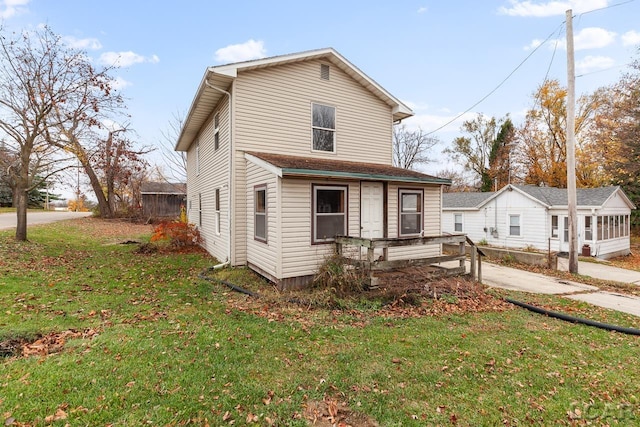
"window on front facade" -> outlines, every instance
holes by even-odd
[[[313,186],[313,231],[312,242],[317,243],[330,242],[334,240],[336,235],[347,235],[347,188],[340,186]]]
[[[454,231],[458,232],[462,232],[463,228],[463,225],[462,220],[463,222],[462,214],[454,214]]]
[[[519,236],[521,235],[520,222],[520,215],[509,215],[509,235],[512,236]]]
[[[312,104],[312,131],[313,137],[312,148],[316,151],[335,152],[335,134],[336,130],[335,125],[335,119],[336,111],[335,107],[318,104]]]
[[[265,185],[256,186],[254,192],[254,239],[265,242],[267,241],[267,220],[266,197],[266,191],[267,189]]]
[[[556,215],[552,215],[551,218],[551,237],[554,238],[558,238],[558,216]]]
[[[585,220],[584,239],[587,241],[592,240],[593,236],[592,229],[592,217],[590,216],[585,216]]]
[[[421,234],[423,227],[423,192],[420,190],[405,190],[401,189],[399,192],[399,212],[400,216],[399,221],[400,226],[399,235],[403,236]]]
[[[219,114],[215,114],[214,119],[214,150],[217,150],[219,147]]]
[[[216,189],[215,192],[215,198],[214,202],[215,202],[214,212],[215,230],[216,234],[220,235],[221,231],[220,222],[220,189]]]

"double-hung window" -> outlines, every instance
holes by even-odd
[[[462,232],[463,230],[463,215],[460,213],[456,213],[458,214],[454,214],[454,231],[457,232]]]
[[[592,216],[585,216],[584,233],[584,237],[585,241],[589,241],[593,239],[592,226]]]
[[[312,148],[314,151],[335,152],[336,116],[336,111],[335,107],[314,103],[312,106]]]
[[[509,235],[512,236],[516,237],[517,236],[521,236],[520,215],[509,215]]]
[[[558,215],[552,215],[551,218],[551,237],[553,238],[557,238],[559,237],[558,230],[559,223],[558,222]]]
[[[214,209],[215,215],[215,233],[218,235],[222,234],[221,233],[221,220],[220,193],[220,189],[219,188],[215,189],[215,211]]]
[[[254,192],[254,238],[259,241],[267,242],[267,216],[266,197],[267,189],[266,185],[260,185],[255,187]]]
[[[330,186],[318,185],[313,187],[313,228],[312,243],[321,243],[334,241],[336,235],[347,235],[347,187],[341,186]]]
[[[216,113],[214,117],[214,150],[218,150],[219,146],[219,135],[220,131],[219,126],[219,113]]]
[[[564,242],[569,242],[569,222],[568,217],[564,217],[564,223],[563,238]]]
[[[423,228],[423,194],[422,190],[417,190],[399,189],[399,235],[401,236],[416,235],[421,233]]]

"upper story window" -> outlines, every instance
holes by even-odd
[[[312,104],[312,148],[314,151],[335,152],[336,112],[335,107],[318,104]]]
[[[219,135],[220,131],[219,126],[219,113],[216,113],[214,117],[214,150],[217,150],[219,147]]]
[[[195,161],[196,165],[195,166],[197,176],[200,172],[200,144],[199,140],[196,141],[195,150]]]
[[[400,236],[415,235],[422,233],[423,217],[423,195],[422,190],[407,190],[401,189],[399,192],[399,212],[400,216],[399,220],[400,228],[399,232]]]

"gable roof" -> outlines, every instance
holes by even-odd
[[[144,182],[141,187],[141,194],[174,194],[181,195],[186,194],[186,183],[154,182]]]
[[[443,208],[452,209],[479,209],[488,202],[497,197],[503,192],[515,190],[528,197],[536,201],[547,208],[562,208],[568,206],[568,196],[567,189],[551,187],[541,187],[533,185],[515,185],[511,184],[504,187],[497,192],[475,193],[447,193],[443,194]],[[576,188],[577,207],[585,208],[590,207],[597,208],[601,207],[611,198],[616,194],[620,194],[624,201],[631,209],[635,209],[634,205],[619,186],[606,186],[608,187],[588,188]]]
[[[402,120],[413,115],[412,110],[388,92],[381,86],[332,48],[319,49],[278,56],[217,66],[208,67],[201,81],[194,98],[175,147],[175,151],[187,151],[202,126],[218,104],[222,97],[227,95],[233,81],[240,72],[304,61],[320,59],[330,62],[339,68],[391,107],[394,121]]]
[[[272,172],[281,177],[287,176],[310,177],[336,177],[357,179],[436,184],[451,185],[451,180],[432,176],[415,171],[381,164],[301,157],[295,156],[256,152],[245,152],[246,159]]]

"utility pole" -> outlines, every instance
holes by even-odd
[[[569,239],[569,273],[578,274],[577,235],[577,209],[575,147],[575,76],[574,45],[572,15],[572,9],[566,10],[567,63],[568,86],[567,95],[566,143],[567,161],[567,180]]]

